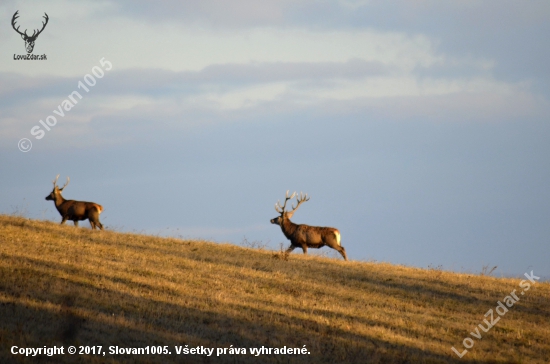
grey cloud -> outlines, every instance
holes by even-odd
[[[208,66],[200,71],[187,71],[177,72],[154,69],[137,69],[118,71],[114,71],[104,79],[99,87],[101,93],[130,94],[145,94],[153,96],[161,96],[167,93],[186,93],[197,92],[202,85],[213,85],[234,86],[289,81],[344,79],[355,79],[388,74],[392,69],[378,62],[369,62],[355,59],[347,62],[289,63],[282,62],[239,64],[222,64]],[[56,96],[65,97],[76,89],[76,81],[72,78],[32,77],[11,73],[0,73],[0,95],[3,99],[2,103],[10,104],[29,101],[36,98]]]
[[[441,95],[423,96],[407,96],[380,98],[366,98],[354,100],[336,102],[328,99],[322,106],[325,113],[333,114],[355,112],[368,112],[372,117],[395,121],[405,121],[416,118],[438,122],[501,122],[507,120],[518,120],[526,118],[539,118],[550,113],[550,103],[532,94],[526,93],[501,94],[474,92],[470,93],[460,92]]]
[[[160,99],[152,104],[138,105],[128,109],[117,110],[106,107],[98,109],[75,109],[66,119],[91,116],[90,122],[84,123],[70,123],[48,136],[48,141],[62,141],[68,134],[72,135],[71,142],[77,145],[101,140],[102,143],[131,145],[151,138],[162,139],[169,139],[174,135],[185,135],[191,131],[206,130],[210,128],[222,128],[227,124],[238,122],[260,123],[267,130],[281,121],[303,117],[310,120],[330,119],[335,120],[350,119],[368,121],[376,120],[406,126],[413,120],[443,124],[455,123],[498,124],[519,120],[543,119],[550,111],[550,103],[527,93],[504,95],[488,93],[452,93],[454,94],[427,96],[410,96],[379,98],[360,98],[348,100],[331,100],[304,96],[298,100],[294,94],[284,94],[273,100],[259,102],[249,107],[238,109],[222,109],[211,103],[198,103],[192,100],[183,100],[173,95],[168,100]],[[309,137],[318,133],[313,128],[309,133]],[[17,115],[26,114],[22,109],[17,109]],[[326,136],[318,135],[314,138],[320,140]],[[339,148],[332,153],[337,154],[344,149]],[[38,114],[36,121],[47,114]],[[152,92],[149,88],[143,92]]]
[[[263,1],[247,0],[228,1],[220,0],[191,0],[182,2],[177,0],[166,0],[162,2],[152,2],[145,0],[130,1],[126,0],[116,2],[122,16],[130,15],[147,21],[158,22],[175,21],[217,27],[238,27],[261,26],[279,24],[283,22],[285,10],[291,2],[285,1],[267,0]]]
[[[121,15],[141,18],[156,22],[169,21],[180,21],[207,24],[215,26],[231,25],[242,27],[281,25],[292,26],[307,26],[323,29],[362,28],[411,32],[419,31],[434,34],[444,34],[450,32],[466,36],[480,36],[479,29],[491,33],[500,33],[507,28],[518,30],[536,24],[547,23],[550,16],[550,4],[545,0],[531,1],[527,3],[510,0],[458,1],[427,0],[420,2],[413,2],[406,0],[397,0],[390,3],[386,1],[369,1],[356,6],[349,6],[347,1],[300,0],[296,1],[282,0],[267,0],[260,2],[252,0],[237,0],[229,2],[222,0],[192,0],[183,2],[175,0],[168,0],[158,3],[142,0],[132,1],[125,0],[114,3],[119,9]]]
[[[332,79],[336,78],[349,79],[354,79],[388,74],[390,68],[378,62],[369,62],[357,59],[353,59],[344,63],[328,62],[306,62],[298,63],[286,62],[264,63],[255,63],[244,65],[213,65],[205,68],[197,77],[204,80],[222,80],[226,82],[243,82],[250,83],[265,82],[288,81],[308,79]]]
[[[59,92],[64,92],[62,91],[76,88],[77,84],[74,79],[47,76],[43,77],[38,77],[27,76],[12,72],[0,72],[0,98],[2,103],[9,101],[10,103],[18,99],[27,100],[38,97],[55,95]]]
[[[299,19],[311,26],[339,28],[371,28],[382,31],[399,31],[411,34],[424,34],[438,42],[438,51],[451,56],[460,57],[466,55],[495,61],[494,75],[501,79],[515,81],[527,79],[534,82],[548,97],[550,93],[550,69],[546,66],[550,55],[550,17],[550,2],[544,0],[525,2],[492,0],[478,1],[447,1],[433,0],[418,2],[402,0],[392,2],[374,1],[351,12],[333,4],[318,17],[309,17],[305,8]]]
[[[392,1],[370,1],[361,6],[349,6],[345,2],[308,0],[300,1],[262,1],[242,0],[229,2],[221,0],[180,2],[172,0],[159,4],[142,0],[118,2],[121,14],[157,23],[168,21],[200,24],[214,28],[237,27],[241,28],[274,26],[303,27],[325,31],[337,30],[368,29],[377,31],[400,32],[411,34],[423,34],[438,42],[438,51],[448,55],[461,57],[465,54],[495,61],[494,73],[498,78],[512,81],[529,80],[541,91],[550,96],[550,69],[547,65],[550,53],[550,2],[543,0],[524,2],[508,0],[460,1],[427,0],[422,2],[402,0]]]
[[[123,71],[113,77],[108,82],[112,85],[130,90],[143,88],[148,89],[171,88],[171,87],[183,90],[205,84],[234,85],[233,86],[289,81],[336,79],[356,79],[387,74],[392,69],[377,62],[368,62],[360,60],[352,60],[341,63],[331,62],[305,63],[280,62],[268,63],[228,64],[211,65],[198,72],[174,72],[158,70],[133,70]]]

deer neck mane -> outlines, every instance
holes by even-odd
[[[289,218],[285,217],[283,217],[283,220],[281,226],[282,230],[286,237],[290,239],[290,236],[293,235],[298,225],[294,224]]]
[[[66,201],[61,194],[62,193],[59,193],[55,195],[55,199],[54,202],[57,209],[59,210],[60,206]]]

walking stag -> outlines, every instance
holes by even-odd
[[[301,204],[309,200],[306,194],[301,193],[297,199],[297,203],[296,207],[292,206],[292,210],[288,212],[285,210],[287,202],[297,196],[295,191],[290,197],[288,190],[282,207],[278,201],[275,205],[275,210],[281,215],[269,221],[273,224],[276,224],[280,226],[285,236],[289,239],[291,244],[286,251],[287,255],[297,247],[301,247],[305,255],[308,248],[320,248],[326,245],[327,246],[338,251],[347,262],[347,254],[340,242],[340,233],[338,229],[327,227],[322,227],[310,226],[303,224],[295,224],[289,220]]]
[[[52,192],[44,199],[49,200],[53,200],[58,211],[61,214],[62,218],[61,224],[63,224],[68,220],[73,221],[75,226],[78,226],[78,221],[88,219],[93,230],[97,227],[102,230],[103,226],[99,220],[99,214],[103,211],[103,207],[97,203],[71,200],[66,200],[62,197],[61,193],[65,187],[69,184],[70,179],[67,176],[67,181],[61,189],[56,185],[59,175],[56,178],[53,182],[54,187]]]

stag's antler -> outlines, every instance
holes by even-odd
[[[63,187],[57,189],[60,191],[61,191],[69,184],[70,180],[69,176],[68,178],[67,176],[67,181]],[[58,174],[53,182],[54,186],[55,187],[57,183],[58,177],[59,179],[59,174]]]
[[[19,25],[16,29],[16,19],[18,19],[19,18],[18,11],[16,11],[12,18],[12,26],[15,31],[26,38],[31,38],[29,39],[35,38],[43,31],[48,22],[49,18],[46,12],[44,17],[43,15],[43,18],[45,18],[45,22],[42,22],[43,26],[41,30],[34,30],[32,35],[28,37],[27,30],[23,33],[19,31],[20,26]]]
[[[292,206],[292,211],[289,212],[289,214],[293,214],[298,208],[302,203],[307,202],[310,198],[306,195],[308,194],[302,194],[304,193],[300,192],[300,196],[297,199],[297,203],[296,207]]]
[[[44,29],[48,22],[49,18],[46,12],[44,17],[43,15],[43,18],[45,18],[45,22],[41,22],[43,23],[43,25],[42,29],[37,32],[37,34],[36,31],[38,30],[34,30],[33,35],[29,38],[36,38]],[[36,35],[35,34],[36,32]]]
[[[20,26],[16,27],[18,28],[15,27],[16,23],[16,19],[19,18],[18,11],[16,11],[13,16],[12,19],[12,25],[13,29],[21,35],[27,36],[25,31],[25,33],[20,32],[19,29]]]
[[[62,188],[58,189],[61,191],[69,184],[70,180],[68,176],[67,177],[67,181]]]
[[[294,192],[290,197],[289,194],[289,190],[287,190],[286,194],[285,201],[282,207],[281,206],[279,200],[275,205],[275,210],[282,215],[284,214],[287,201],[293,198],[296,194],[296,192]]]

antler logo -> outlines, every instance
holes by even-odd
[[[19,16],[17,10],[12,18],[12,26],[15,31],[20,34],[25,43],[26,50],[29,54],[33,52],[35,41],[38,36],[44,29],[47,24],[49,19],[47,14],[45,12],[45,22],[41,22],[43,23],[42,29],[38,30],[38,29],[34,30],[32,35],[30,37],[27,33],[27,30],[23,33],[19,31],[19,25],[16,29],[16,20]]]

